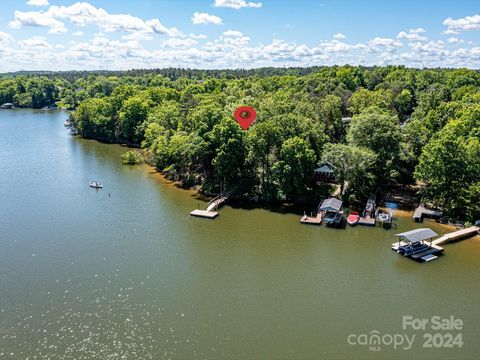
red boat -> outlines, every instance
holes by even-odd
[[[354,211],[352,211],[347,218],[347,221],[349,225],[353,226],[357,224],[360,218],[360,216],[358,212]]]

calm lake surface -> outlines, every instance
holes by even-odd
[[[389,249],[396,232],[428,225],[441,233],[443,229],[434,223],[414,224],[409,218],[396,215],[396,229],[388,230],[360,226],[339,230],[300,225],[298,215],[224,207],[215,221],[193,218],[188,215],[199,203],[192,193],[167,184],[147,166],[129,167],[121,165],[120,156],[127,149],[70,136],[63,125],[67,113],[23,110],[2,110],[0,119],[0,358],[10,359],[147,359],[151,358],[264,359],[375,358],[476,359],[480,350],[480,265],[480,238],[476,238],[445,246],[445,256],[427,264],[420,264],[398,256]],[[463,320],[463,347],[459,349],[423,349],[425,331],[402,330],[403,315],[425,318],[454,316]],[[369,346],[349,345],[346,338],[351,334],[369,334],[373,329],[385,334],[417,335],[412,350],[406,351],[382,344],[380,351],[369,351]],[[104,189],[97,191],[87,186],[91,179],[103,181]]]

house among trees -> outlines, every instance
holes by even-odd
[[[332,181],[335,179],[335,166],[333,166],[330,162],[326,162],[322,164],[319,167],[314,170],[314,180],[317,181],[327,182]]]

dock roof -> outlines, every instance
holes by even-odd
[[[324,200],[319,209],[323,211],[338,211],[341,209],[342,205],[342,201],[339,200],[335,198],[331,198]]]
[[[420,228],[412,230],[397,234],[395,235],[403,238],[412,243],[415,243],[438,236],[438,234],[431,229],[429,228]]]

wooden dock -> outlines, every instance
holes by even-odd
[[[358,224],[360,225],[371,226],[375,226],[376,224],[376,219],[371,217],[360,217]]]
[[[322,223],[323,217],[323,215],[320,211],[315,217],[311,216],[311,217],[304,215],[300,220],[300,221],[302,224],[319,225]]]
[[[371,194],[368,199],[364,210],[361,217],[360,218],[358,224],[360,225],[371,226],[375,226],[376,224],[376,196],[375,194]]]
[[[451,233],[446,234],[435,240],[433,240],[432,244],[437,246],[446,243],[460,240],[478,235],[480,230],[480,227],[476,226],[471,227],[455,231]]]
[[[439,218],[443,217],[441,212],[426,208],[425,206],[421,205],[419,205],[415,210],[413,215],[412,217],[413,221],[418,222],[422,222],[424,218]]]
[[[213,219],[217,217],[219,212],[196,209],[191,212],[190,213],[191,216],[200,217],[204,218]]]
[[[217,217],[219,214],[216,210],[217,210],[222,206],[224,205],[228,198],[225,196],[220,195],[216,197],[209,202],[207,206],[206,210],[202,210],[198,209],[194,210],[190,213],[191,216],[200,217],[209,219],[213,219]]]

